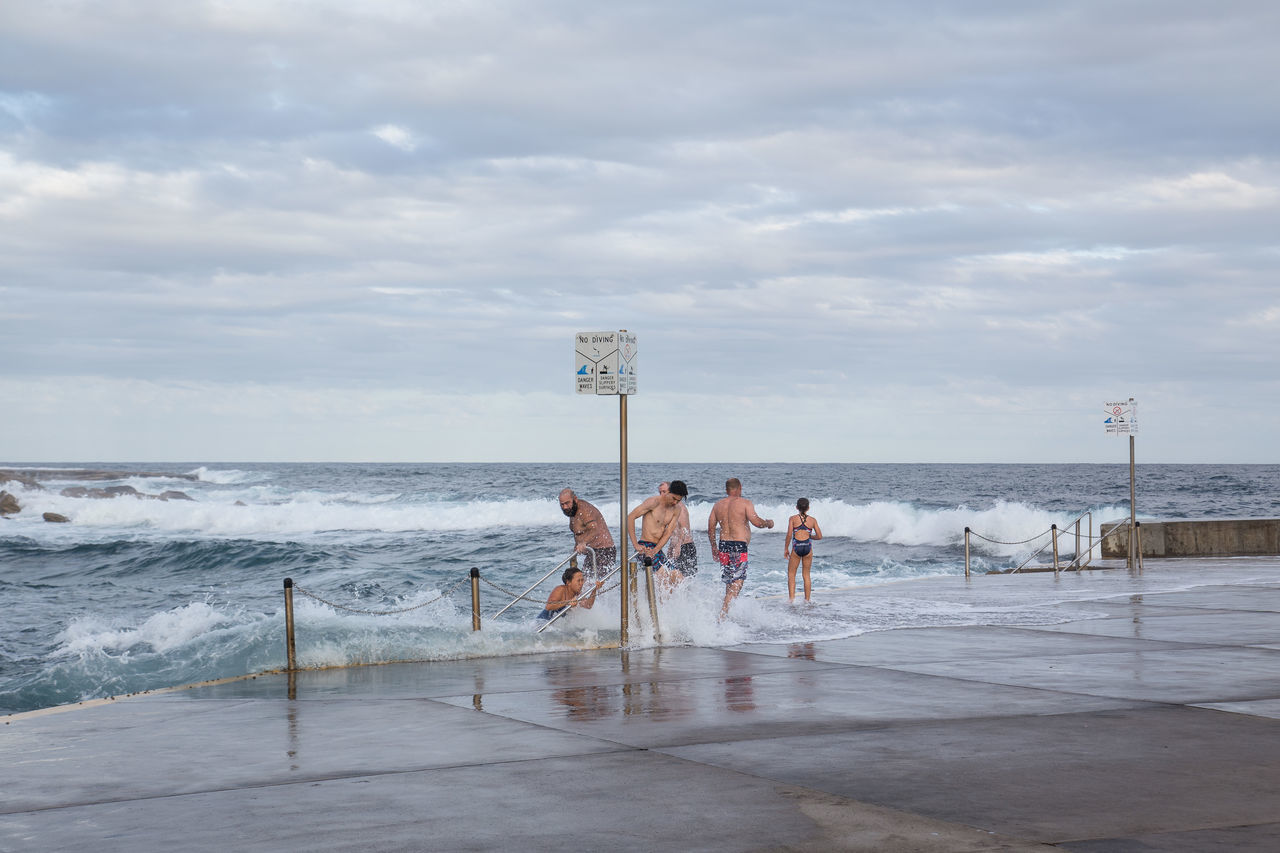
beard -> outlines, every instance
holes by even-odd
[[[566,509],[562,508],[562,512],[568,517],[572,518],[578,511],[578,502],[575,500],[570,508]]]

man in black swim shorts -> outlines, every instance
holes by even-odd
[[[695,576],[698,570],[697,559],[697,551],[692,536],[687,501],[682,501],[680,505],[680,518],[671,539],[668,543],[666,553],[674,571],[669,574],[669,580],[674,583],[679,583],[681,579]],[[669,483],[663,481],[658,488],[659,495],[665,495],[669,489]]]
[[[559,494],[559,504],[563,512],[569,519],[569,525],[575,541],[575,550],[584,555],[584,569],[594,578],[601,577],[617,560],[617,551],[612,536],[600,511],[590,503],[578,497],[573,490],[566,488]]]

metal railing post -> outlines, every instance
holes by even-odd
[[[1082,558],[1081,549],[1081,530],[1080,517],[1077,517],[1075,524],[1075,552],[1074,561],[1079,571]]]
[[[472,628],[473,632],[481,630],[480,599],[480,590],[479,586],[480,572],[477,567],[470,568],[472,612]]]
[[[1091,564],[1094,544],[1093,523],[1092,513],[1090,510],[1089,515],[1089,536],[1090,546],[1088,554],[1088,563]]]
[[[650,612],[654,627],[654,637],[656,642],[661,642],[661,634],[659,622],[656,596],[653,577],[652,560],[646,557],[645,564],[646,586]]]
[[[1141,523],[1135,521],[1135,549],[1137,566],[1140,571],[1143,568],[1142,557]]]
[[[964,561],[965,577],[970,578],[970,529],[967,525],[964,530]]]
[[[638,564],[634,561],[630,561],[629,583],[628,581],[629,592],[630,610],[634,615],[638,625],[640,616],[639,604],[638,579],[639,575],[638,568]]]
[[[285,604],[286,647],[287,655],[287,667],[290,672],[296,671],[296,654],[294,624],[293,595],[293,582],[291,578],[285,578],[283,583]]]
[[[627,561],[622,566],[622,576],[620,586],[620,645],[624,647],[629,643],[630,599],[628,595],[628,588],[637,568],[634,561]]]
[[[1051,526],[1051,530],[1053,549],[1053,569],[1056,575],[1059,571],[1059,557],[1058,534],[1058,528],[1055,522]]]

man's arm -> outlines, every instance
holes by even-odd
[[[649,511],[652,505],[657,499],[656,497],[650,497],[640,504],[627,515],[627,528],[626,532],[629,540],[632,544],[633,552],[639,554],[641,550],[635,534],[635,521]]]
[[[678,512],[673,512],[671,518],[668,522],[662,536],[656,544],[656,550],[660,550],[665,547],[678,526],[680,516]]]
[[[716,551],[716,527],[718,523],[717,515],[720,505],[719,501],[713,507],[709,517],[707,532],[712,552]]]
[[[772,528],[774,525],[773,520],[761,518],[756,512],[753,502],[747,500],[746,505],[746,517],[756,528]]]

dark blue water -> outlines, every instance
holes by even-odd
[[[89,480],[72,473],[40,475],[41,489],[0,483],[19,498],[24,511],[0,523],[0,595],[6,617],[0,627],[0,714],[280,667],[284,665],[282,583],[285,576],[328,600],[367,610],[418,609],[392,616],[354,615],[299,596],[299,647],[303,666],[504,654],[617,640],[617,605],[608,601],[563,630],[534,636],[529,620],[540,604],[521,601],[504,617],[472,636],[467,587],[455,588],[474,565],[485,579],[483,610],[490,614],[511,599],[502,590],[518,592],[568,556],[571,540],[555,497],[567,485],[599,507],[617,535],[619,512],[618,465],[550,464],[150,464],[78,466],[121,471],[118,480]],[[637,464],[629,467],[630,505],[653,493],[659,481],[679,478],[690,484],[689,508],[704,571],[668,605],[675,642],[716,645],[755,640],[840,636],[898,626],[954,621],[956,613],[880,611],[834,606],[803,618],[745,604],[724,624],[714,620],[723,590],[706,551],[706,516],[729,476],[738,476],[761,514],[785,524],[798,497],[808,497],[827,537],[815,548],[815,594],[858,585],[963,572],[963,527],[997,541],[1021,541],[1091,511],[1095,525],[1129,514],[1128,465],[1061,465]],[[1280,466],[1147,465],[1138,467],[1138,514],[1141,519],[1280,516]],[[757,533],[744,598],[767,602],[786,591],[780,530]],[[63,488],[130,485],[144,496],[180,490],[193,500],[65,497]],[[977,544],[977,568],[1006,568],[1026,559],[1032,547]],[[974,620],[1027,618],[1027,614],[973,613]],[[44,523],[45,510],[71,517],[71,524]],[[138,471],[167,473],[167,477],[125,476]]]

